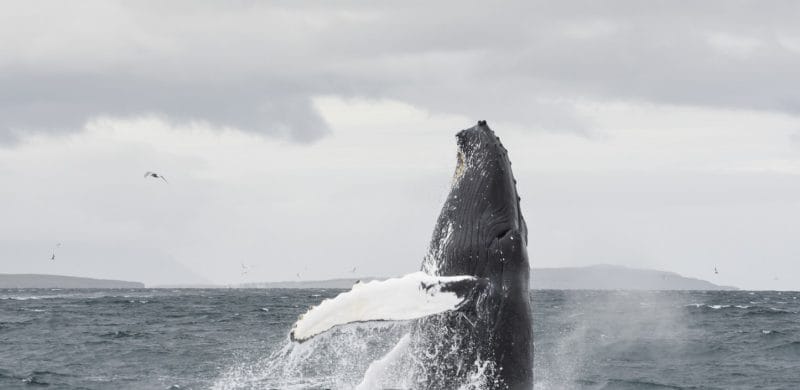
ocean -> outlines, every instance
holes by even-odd
[[[375,379],[364,377],[371,363],[382,358],[409,329],[405,323],[375,323],[342,327],[300,345],[288,342],[288,331],[298,315],[325,298],[337,295],[341,290],[305,289],[260,289],[8,290],[0,290],[0,389],[261,389],[352,388]],[[532,291],[535,344],[535,389],[800,389],[800,292],[706,291],[580,291],[538,290]],[[397,387],[416,387],[403,379],[407,373],[397,372],[392,379]]]

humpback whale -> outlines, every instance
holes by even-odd
[[[356,284],[351,290],[312,308],[298,319],[289,335],[291,340],[301,342],[339,325],[356,322],[414,320],[409,337],[404,339],[415,366],[413,370],[415,388],[436,389],[457,388],[480,377],[478,387],[493,389],[531,389],[533,385],[533,340],[530,308],[529,279],[530,268],[527,253],[527,228],[520,209],[520,200],[507,151],[485,120],[457,133],[458,159],[450,191],[435,226],[429,249],[420,271],[400,278]]]

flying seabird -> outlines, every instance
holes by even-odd
[[[717,274],[718,274],[718,271],[716,267],[714,267],[714,273]]]
[[[61,243],[57,243],[53,249],[52,252],[50,260],[53,261],[55,260],[55,257],[56,249],[60,247],[61,245]]]
[[[158,179],[159,178],[163,180],[167,183],[168,183],[164,176],[154,172],[148,171],[144,174],[144,178],[146,178],[150,177]]]

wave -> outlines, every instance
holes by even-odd
[[[756,307],[746,313],[746,315],[750,316],[755,315],[788,315],[797,314],[797,312],[775,308],[776,307]]]
[[[26,384],[26,385],[41,386],[50,386],[50,383],[47,382],[43,380],[38,377],[32,375],[22,379],[22,382]]]
[[[58,384],[58,378],[74,377],[74,375],[65,374],[46,370],[36,370],[15,378],[21,380],[25,384],[31,386],[35,386],[48,387],[55,384]]]
[[[0,379],[18,379],[11,371],[1,368],[0,369]]]
[[[769,306],[760,306],[751,301],[751,305],[731,304],[715,304],[695,303],[684,305],[685,308],[694,309],[698,309],[701,311],[714,311],[721,310],[744,311],[744,315],[770,315],[793,314],[797,314],[797,312]]]
[[[29,294],[19,295],[0,295],[0,300],[13,300],[17,301],[38,300],[69,299],[92,300],[106,298],[138,298],[136,299],[152,298],[154,295],[128,295],[108,294],[101,292],[97,292],[95,293],[83,293],[51,294],[33,295]]]
[[[723,309],[733,308],[742,309],[747,309],[752,306],[744,305],[720,304],[710,305],[702,303],[693,303],[683,306],[685,307],[704,308],[716,310]]]
[[[100,337],[105,338],[117,339],[124,338],[137,338],[146,337],[148,334],[137,332],[131,331],[127,331],[123,330],[123,331],[108,332],[100,335]]]
[[[636,390],[643,389],[695,389],[695,387],[684,387],[640,380],[609,379],[601,389],[613,389],[617,390],[636,389]]]
[[[788,343],[783,344],[772,347],[766,348],[765,351],[768,351],[769,355],[773,357],[781,357],[790,359],[794,360],[800,358],[800,341],[793,341]]]
[[[133,298],[139,298],[139,297],[115,296],[102,296],[100,297],[78,298],[79,299],[85,300],[85,304],[90,306],[107,305],[112,304],[110,305],[118,304],[122,305],[135,304],[145,304],[149,302],[149,300],[143,299],[130,299]],[[140,297],[145,299],[147,297]]]
[[[45,299],[44,297],[40,296],[0,296],[0,300],[19,300],[17,301],[34,300]]]

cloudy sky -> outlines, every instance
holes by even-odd
[[[46,273],[137,280],[149,283],[236,283],[354,276],[402,274],[418,269],[455,165],[455,132],[485,118],[502,138],[512,158],[530,234],[529,251],[537,268],[605,263],[661,269],[751,289],[797,289],[800,280],[800,4],[796,2],[733,1],[681,2],[503,2],[501,7],[470,2],[141,2],[93,1],[73,2],[3,1],[0,16],[0,273]],[[149,169],[165,175],[170,184],[142,178]],[[56,261],[49,261],[51,249],[60,241]]]

